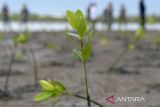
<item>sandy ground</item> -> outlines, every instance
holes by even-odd
[[[157,50],[157,46],[153,42],[154,38],[160,33],[155,31],[145,32],[146,37],[137,44],[137,49],[129,51],[124,55],[120,61],[114,68],[110,73],[109,69],[114,62],[124,50],[127,46],[127,42],[129,41],[129,35],[133,35],[135,32],[97,32],[92,41],[93,48],[93,52],[92,59],[87,62],[89,85],[90,90],[91,98],[107,107],[111,106],[116,107],[160,107],[160,55]],[[73,57],[71,53],[72,49],[77,48],[77,41],[71,39],[67,39],[64,32],[36,32],[28,43],[32,45],[35,52],[38,63],[38,75],[39,79],[44,79],[48,78],[59,81],[65,85],[69,91],[77,94],[84,95],[83,67],[81,63]],[[17,51],[21,52],[24,48],[26,50],[24,57],[20,60],[17,59],[14,63],[10,81],[9,85],[9,89],[12,95],[16,97],[7,99],[1,95],[0,103],[0,107],[52,107],[51,103],[37,103],[33,101],[33,96],[37,93],[39,89],[35,90],[33,89],[34,82],[32,62],[31,55],[29,51],[28,45],[24,46],[18,46]],[[12,49],[12,43],[10,39],[12,35],[13,37],[17,33],[5,33],[5,40],[0,42],[0,87],[1,91],[3,90],[6,73],[8,66],[10,56]],[[104,100],[111,95],[119,96],[138,97],[145,97],[146,102],[135,103],[131,102],[124,103],[117,103],[113,105]],[[57,103],[57,107],[86,107],[86,101],[80,100],[76,98],[72,97],[64,97]],[[45,45],[49,42],[53,44],[53,48],[49,48]]]

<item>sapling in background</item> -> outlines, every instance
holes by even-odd
[[[17,54],[16,56],[17,52],[16,54],[17,51],[16,51],[18,44],[26,45],[29,40],[31,33],[30,35],[27,31],[27,33],[21,33],[14,37],[13,38],[13,44],[14,42],[13,46],[14,45],[11,55],[9,64],[7,73],[5,82],[4,91],[5,93],[9,93],[8,89],[9,85],[10,75],[12,71],[12,67],[15,60],[15,56],[17,58]],[[38,72],[37,63],[34,51],[31,44],[29,44],[29,46],[33,62],[34,80],[35,78],[35,87],[37,87],[38,79]],[[22,55],[21,53],[18,57],[22,57]]]
[[[128,50],[134,50],[136,48],[136,44],[141,40],[144,38],[144,32],[142,28],[140,28],[142,27],[138,28],[135,34],[131,39],[129,45],[128,43],[128,47],[124,48],[124,50],[122,52],[116,59],[110,67],[109,70],[109,72],[112,72],[116,65],[120,63],[119,62],[123,59],[125,55],[128,55],[126,54],[130,51]]]
[[[84,70],[84,74],[85,88],[86,96],[84,97],[76,94],[72,94],[68,92],[64,86],[60,83],[55,81],[49,80],[42,80],[40,81],[40,85],[42,89],[42,91],[34,97],[34,100],[37,101],[44,101],[54,99],[54,100],[51,101],[56,101],[55,99],[57,99],[60,97],[67,96],[65,95],[72,96],[82,99],[86,100],[87,102],[88,107],[91,107],[91,103],[93,103],[98,106],[100,107],[104,107],[104,106],[91,99],[90,97],[88,84],[87,71],[86,61],[90,58],[91,54],[91,44],[90,42],[92,34],[92,31],[86,35],[85,35],[87,31],[87,23],[83,14],[80,10],[77,10],[75,13],[69,10],[65,13],[67,13],[67,17],[68,21],[71,26],[76,32],[77,33],[68,33],[69,36],[79,40],[79,49],[75,49],[74,48],[73,53],[83,64]],[[86,43],[84,44],[83,40],[86,40]]]
[[[33,68],[34,76],[35,82],[34,80],[35,84],[34,82],[35,88],[37,88],[38,82],[38,69],[37,65],[38,67],[35,53],[31,44],[28,44],[30,51],[33,63]],[[27,33],[26,35],[28,39],[30,38],[32,34],[28,32]]]
[[[9,94],[8,87],[9,87],[9,83],[10,75],[12,71],[12,66],[14,62],[15,52],[16,54],[17,42],[17,36],[13,38],[13,48],[11,54],[9,63],[6,77],[4,88],[4,92],[7,94]]]
[[[100,41],[99,42],[101,46],[106,47],[107,46],[109,41],[108,38],[104,37],[100,38]]]
[[[160,36],[159,35],[155,37],[154,41],[153,41],[156,46],[155,56],[157,56],[159,52],[160,48]]]
[[[36,58],[35,53],[31,44],[29,43],[28,43],[32,35],[32,33],[26,31],[26,32],[20,34],[18,38],[17,37],[17,42],[20,44],[24,45],[28,45],[30,53],[31,53],[31,57],[33,65],[34,79],[34,84],[36,89],[38,82],[38,71],[37,62]]]

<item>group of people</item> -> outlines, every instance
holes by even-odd
[[[3,4],[1,12],[2,18],[4,24],[4,28],[5,27],[11,26],[9,24],[11,20],[10,16],[10,12],[9,8],[7,4]],[[27,6],[24,4],[22,8],[21,13],[20,12],[21,20],[20,18],[21,23],[26,24],[28,22],[29,18],[29,12]]]
[[[113,7],[112,3],[111,4],[110,2],[104,10],[103,15],[105,23],[107,23],[108,27],[108,30],[111,30],[112,28],[112,23],[114,22],[113,11]],[[88,20],[93,23],[91,23],[92,25],[92,30],[93,28],[95,32],[95,25],[97,20],[96,13],[96,8],[97,6],[95,2],[91,2],[88,7],[87,11],[88,19]],[[140,0],[139,4],[139,8],[140,24],[143,29],[145,29],[146,17],[146,9],[145,5],[144,0]],[[9,26],[8,25],[11,19],[10,18],[10,13],[9,8],[7,4],[4,4],[2,7],[1,16],[2,14],[2,19],[3,21],[5,26]],[[22,24],[26,24],[28,22],[29,18],[29,11],[26,5],[24,4],[21,11],[20,16],[21,17],[20,21]],[[120,8],[119,17],[118,19],[120,24],[126,24],[127,22],[126,9],[124,4],[122,4]]]
[[[105,23],[107,23],[108,27],[108,30],[111,30],[112,28],[112,24],[114,20],[113,13],[113,7],[112,3],[109,3],[105,9],[104,10],[103,15]],[[140,26],[144,29],[145,29],[146,17],[146,7],[144,1],[145,0],[140,0],[139,5],[139,10],[140,22]],[[94,28],[93,26],[94,30],[95,28],[95,24],[97,19],[96,16],[96,4],[97,3],[93,2],[88,6],[87,15],[88,13],[88,20],[93,23]],[[124,4],[122,4],[120,8],[119,16],[118,20],[120,25],[121,24],[126,24],[127,22],[126,9]]]

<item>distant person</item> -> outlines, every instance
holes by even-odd
[[[94,31],[95,33],[96,27],[95,29],[96,19],[96,6],[95,2],[91,2],[90,5],[89,5],[87,10],[88,16],[89,21],[92,23],[92,28]]]
[[[88,21],[91,21],[90,14],[90,9],[91,5],[90,3],[87,9],[87,17]]]
[[[29,11],[26,5],[27,4],[23,4],[23,6],[21,12],[21,18],[20,29],[23,31],[27,31],[28,25],[27,27],[27,23],[29,20]]]
[[[127,22],[126,13],[126,9],[124,5],[125,4],[122,4],[120,10],[119,19],[119,23],[120,25],[123,24],[125,25]]]
[[[9,13],[9,9],[7,4],[4,4],[2,7],[2,18],[4,26],[4,30],[8,30],[10,27],[9,23],[10,21]]]
[[[109,4],[105,10],[104,13],[105,21],[107,22],[108,26],[108,30],[111,30],[113,21],[113,10],[112,3],[109,3]]]
[[[9,12],[8,5],[6,4],[4,4],[2,8],[2,13],[3,21],[4,23],[8,23],[9,21]]]
[[[22,23],[27,23],[28,22],[29,14],[28,8],[27,8],[26,4],[24,4],[21,12],[22,20],[21,18]]]
[[[146,8],[144,2],[144,0],[140,0],[139,6],[140,12],[140,23],[143,29],[145,29],[146,19]]]

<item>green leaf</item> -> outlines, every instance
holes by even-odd
[[[87,25],[86,21],[84,17],[80,16],[80,20],[78,20],[78,26],[77,31],[78,33],[81,37],[82,39],[87,30]]]
[[[59,82],[56,81],[54,82],[56,90],[61,93],[65,90],[67,89],[63,86],[65,85],[63,85]]]
[[[77,10],[76,13],[73,12],[69,10],[68,9],[66,13],[67,19],[69,23],[77,32],[80,36],[82,38],[84,35],[87,29],[87,25],[84,15],[83,17],[83,12],[82,14],[81,10]]]
[[[144,33],[142,28],[138,28],[135,34],[134,38],[134,42],[136,42],[140,40],[144,37]]]
[[[87,43],[84,47],[82,51],[82,55],[84,60],[86,60],[90,58],[92,49],[91,48],[91,44],[89,43]]]
[[[15,59],[18,60],[22,60],[23,56],[24,56],[22,52],[16,52]]]
[[[81,10],[79,8],[76,12],[76,16],[77,15],[81,17],[83,17],[83,14]]]
[[[60,88],[61,90],[62,91],[66,90],[65,86],[59,82],[57,81],[55,81],[48,79],[48,82],[54,86],[56,90],[58,85],[60,87],[62,88]]]
[[[49,100],[49,98],[51,98],[53,94],[52,92],[48,92],[44,91],[45,92],[41,92],[37,94],[34,98],[35,101],[42,101]]]
[[[67,36],[68,34],[71,38],[72,37],[76,38],[80,40],[80,36],[76,34],[72,33],[67,33]]]
[[[103,38],[100,39],[100,45],[105,46],[108,44],[108,39],[103,37]]]
[[[87,35],[87,42],[89,43],[90,42],[93,35],[93,30],[91,30]]]
[[[75,29],[77,29],[77,21],[76,16],[72,11],[68,10],[66,12],[67,19],[70,25]]]
[[[55,94],[53,95],[59,96],[62,92],[66,90],[65,86],[59,82],[50,80],[48,82],[53,85],[51,86],[54,86],[54,90],[52,92]]]
[[[41,79],[40,84],[43,89],[43,91],[37,94],[34,98],[35,101],[42,101],[49,100],[55,98],[56,98],[62,94],[62,92],[66,90],[66,88],[60,83],[56,81],[53,81],[49,79],[47,80],[42,80]]]
[[[55,88],[52,84],[45,80],[40,80],[40,84],[43,89],[47,91],[53,91]]]
[[[79,59],[82,61],[83,61],[82,52],[76,49],[74,49],[72,53]]]
[[[27,43],[28,39],[27,38],[24,34],[21,33],[21,35],[20,33],[17,39],[17,42],[23,44]]]
[[[134,50],[135,48],[135,44],[131,43],[133,44],[129,44],[128,49],[130,50]]]
[[[79,9],[78,9],[75,14],[76,15],[77,25],[77,29],[76,29],[81,38],[83,37],[85,32],[86,32],[87,28],[86,25],[87,27],[86,22],[84,16],[81,10]]]

